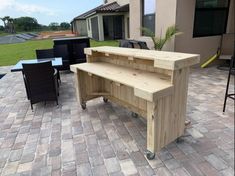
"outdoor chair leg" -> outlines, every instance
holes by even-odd
[[[31,106],[31,110],[33,110],[33,105],[30,101]]]

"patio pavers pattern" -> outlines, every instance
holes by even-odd
[[[146,121],[140,118],[132,118],[129,111],[113,103],[104,104],[100,98],[87,103],[87,110],[83,111],[76,101],[73,77],[71,73],[61,73],[62,84],[60,88],[59,107],[52,102],[46,104],[42,103],[34,105],[34,111],[31,111],[30,104],[26,98],[22,77],[21,73],[9,73],[0,80],[0,175],[31,175],[35,176],[40,175],[69,175],[85,175],[104,176],[139,175],[144,176],[153,175],[168,176],[172,175],[181,176],[217,176],[221,175],[228,176],[234,176],[234,103],[229,99],[226,113],[222,114],[222,108],[225,88],[227,77],[227,72],[217,70],[216,68],[202,69],[194,69],[190,77],[187,116],[193,124],[185,131],[184,141],[180,143],[173,142],[159,152],[154,160],[148,161],[145,157],[144,152],[146,148]],[[9,67],[1,67],[0,72],[9,72]],[[232,91],[234,86],[229,89]]]

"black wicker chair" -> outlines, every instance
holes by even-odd
[[[119,47],[132,48],[145,49],[149,50],[149,48],[147,46],[146,42],[142,41],[132,40],[120,40],[119,43]]]
[[[36,55],[37,59],[53,58],[54,58],[54,50],[52,49],[39,49],[41,50],[36,50]]]
[[[54,55],[54,49],[52,48],[50,49],[44,49],[36,50],[36,56],[38,60],[43,59],[52,58],[56,57]],[[57,72],[58,82],[59,80],[58,84],[59,82],[61,83],[60,73],[58,69],[57,68]]]
[[[69,50],[68,45],[64,44],[60,44],[62,45],[55,45],[54,48],[55,57],[62,57],[63,65],[59,70],[69,70],[70,68],[70,61]]]
[[[58,96],[59,94],[58,89],[57,74],[56,70],[53,69],[52,64],[51,62],[41,62],[43,63],[29,64],[22,64],[23,68],[23,76],[26,88],[27,96],[30,101],[31,105],[31,109],[33,109],[33,104],[43,101],[56,101],[56,102],[58,106]]]

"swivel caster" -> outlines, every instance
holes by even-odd
[[[132,117],[137,118],[138,118],[138,114],[133,112],[131,113]]]
[[[155,153],[153,153],[149,151],[147,151],[146,156],[148,160],[153,160],[155,157]]]
[[[180,137],[179,136],[176,140],[176,143],[182,143],[184,140]]]
[[[108,101],[108,99],[104,97],[103,96],[103,100],[106,104]]]
[[[84,102],[80,104],[82,105],[81,106],[84,111],[86,108],[86,103]]]

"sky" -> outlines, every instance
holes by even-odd
[[[66,22],[71,22],[73,18],[89,10],[102,4],[104,0],[0,0],[0,17],[9,16],[13,18],[21,17],[24,16],[28,16],[33,17],[37,19],[39,24],[47,25],[51,23],[52,22],[59,22],[57,23]],[[0,25],[4,25],[2,21],[0,21]]]

